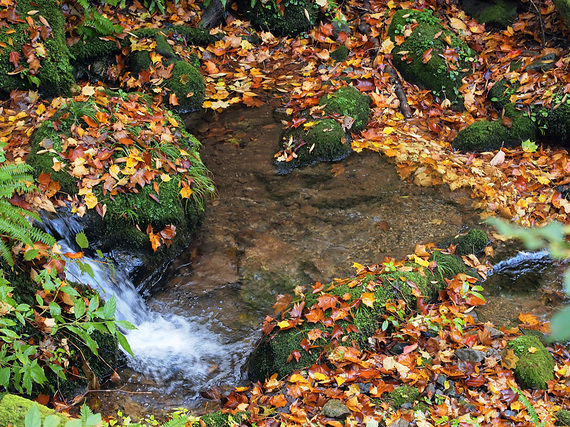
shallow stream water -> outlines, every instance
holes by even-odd
[[[413,253],[416,243],[442,243],[479,223],[479,216],[470,208],[471,200],[467,192],[451,192],[446,187],[422,188],[399,180],[393,165],[377,153],[366,152],[355,154],[336,164],[318,164],[281,176],[276,173],[272,160],[280,137],[282,126],[273,116],[271,105],[257,109],[233,110],[207,116],[192,130],[203,143],[202,156],[216,184],[217,197],[208,201],[206,221],[186,250],[174,261],[146,300],[147,309],[163,319],[188,319],[190,331],[199,331],[198,339],[189,338],[174,342],[166,329],[158,336],[147,330],[135,343],[150,355],[144,364],[161,363],[154,371],[141,369],[146,375],[128,368],[121,371],[122,382],[117,387],[126,392],[106,395],[105,406],[137,414],[182,406],[200,409],[215,407],[199,395],[216,395],[216,390],[239,385],[242,368],[259,335],[259,326],[279,292],[292,292],[295,286],[308,286],[316,281],[327,282],[337,277],[346,277],[354,273],[353,263],[367,264],[380,263],[387,255],[397,258]],[[534,287],[532,292],[513,293],[496,284],[494,289],[487,291],[493,303],[479,314],[483,319],[499,324],[512,322],[511,314],[539,309],[546,314],[550,311],[542,309],[550,303],[537,297],[542,285]],[[168,357],[170,353],[179,354],[171,346],[207,348],[198,364]],[[554,282],[560,270],[552,270],[552,261],[539,257],[551,276],[545,280]],[[512,255],[505,249],[503,256],[507,259]],[[546,275],[541,269],[535,279]],[[552,289],[560,289],[560,284],[553,283]]]

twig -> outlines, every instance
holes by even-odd
[[[395,69],[389,64],[386,65],[386,70],[390,76],[391,83],[395,86],[395,92],[400,102],[400,108],[401,112],[406,119],[409,119],[413,117],[413,114],[407,100],[407,97],[404,91],[397,73]]]
[[[545,46],[545,37],[544,24],[541,16],[541,12],[539,7],[537,5],[534,0],[530,0],[530,1],[534,8],[536,12],[538,18],[541,31],[542,38],[541,39],[541,47],[544,48]]]

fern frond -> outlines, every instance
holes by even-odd
[[[56,242],[55,238],[42,230],[34,227],[32,229],[31,227],[29,234],[30,234],[30,238],[35,242],[40,242],[45,244],[51,246],[56,243]]]
[[[0,232],[3,236],[19,241],[23,242],[29,245],[29,246],[33,246],[34,243],[30,237],[29,232],[33,225],[29,224],[30,228],[22,226],[20,224],[16,224],[11,221],[4,218],[0,217]]]
[[[14,265],[14,261],[11,253],[9,249],[6,245],[6,244],[2,238],[0,238],[0,255],[6,262],[8,264],[12,266]]]
[[[5,173],[11,176],[29,174],[34,170],[30,165],[23,163],[17,164],[9,163],[5,163],[0,166],[0,173]]]
[[[39,216],[35,213],[26,210],[18,206],[11,205],[8,200],[4,199],[0,199],[0,215],[15,222],[16,223],[25,227],[30,225],[27,216],[31,217],[39,221]]]

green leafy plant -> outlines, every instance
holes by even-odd
[[[38,215],[10,203],[12,196],[17,193],[21,194],[31,192],[36,188],[33,184],[33,177],[28,173],[32,170],[28,165],[22,164],[3,164],[0,168],[0,254],[4,261],[12,267],[14,264],[14,259],[10,250],[13,242],[22,242],[33,247],[35,242],[41,242],[50,246],[54,244],[55,240],[52,236],[33,226],[29,218],[40,220]]]
[[[514,387],[511,387],[511,390],[517,394],[518,398],[525,407],[526,408],[533,423],[537,427],[544,427],[546,424],[540,421],[540,419],[534,407],[528,399],[524,395],[520,390]]]
[[[113,22],[98,12],[96,8],[92,7],[90,2],[87,0],[78,0],[78,3],[84,8],[84,22],[78,29],[79,34],[85,38],[89,38],[102,37],[121,33],[124,29],[122,26],[113,24]]]
[[[531,250],[546,249],[553,258],[561,260],[570,258],[570,243],[567,239],[570,234],[570,225],[565,225],[559,222],[552,222],[542,227],[536,227],[525,229],[511,224],[503,220],[496,218],[491,218],[487,221],[496,228],[500,234],[507,237],[521,240],[527,249]],[[551,319],[551,331],[550,338],[553,340],[563,341],[570,340],[570,307],[566,307],[553,315]],[[570,296],[570,269],[567,269],[564,276],[564,285],[566,293]]]
[[[60,424],[61,420],[57,415],[49,415],[42,421],[41,413],[36,403],[26,414],[25,421],[25,427],[56,427]],[[88,406],[83,405],[80,411],[80,418],[70,420],[65,423],[65,427],[93,427],[100,426],[102,421],[101,414],[94,414]]]

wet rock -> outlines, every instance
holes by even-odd
[[[463,348],[455,351],[455,355],[459,360],[469,362],[473,362],[480,363],[485,359],[486,355],[485,353],[479,350],[472,349],[468,348]]]
[[[339,400],[333,399],[327,401],[322,410],[322,415],[329,418],[343,418],[351,414],[351,412],[346,405]]]
[[[527,71],[538,71],[536,72],[546,71],[553,68],[556,57],[556,53],[549,53],[534,61],[525,67]]]
[[[500,338],[504,337],[504,333],[501,331],[495,328],[489,326],[485,326],[485,328],[489,333],[491,338],[493,339]]]

